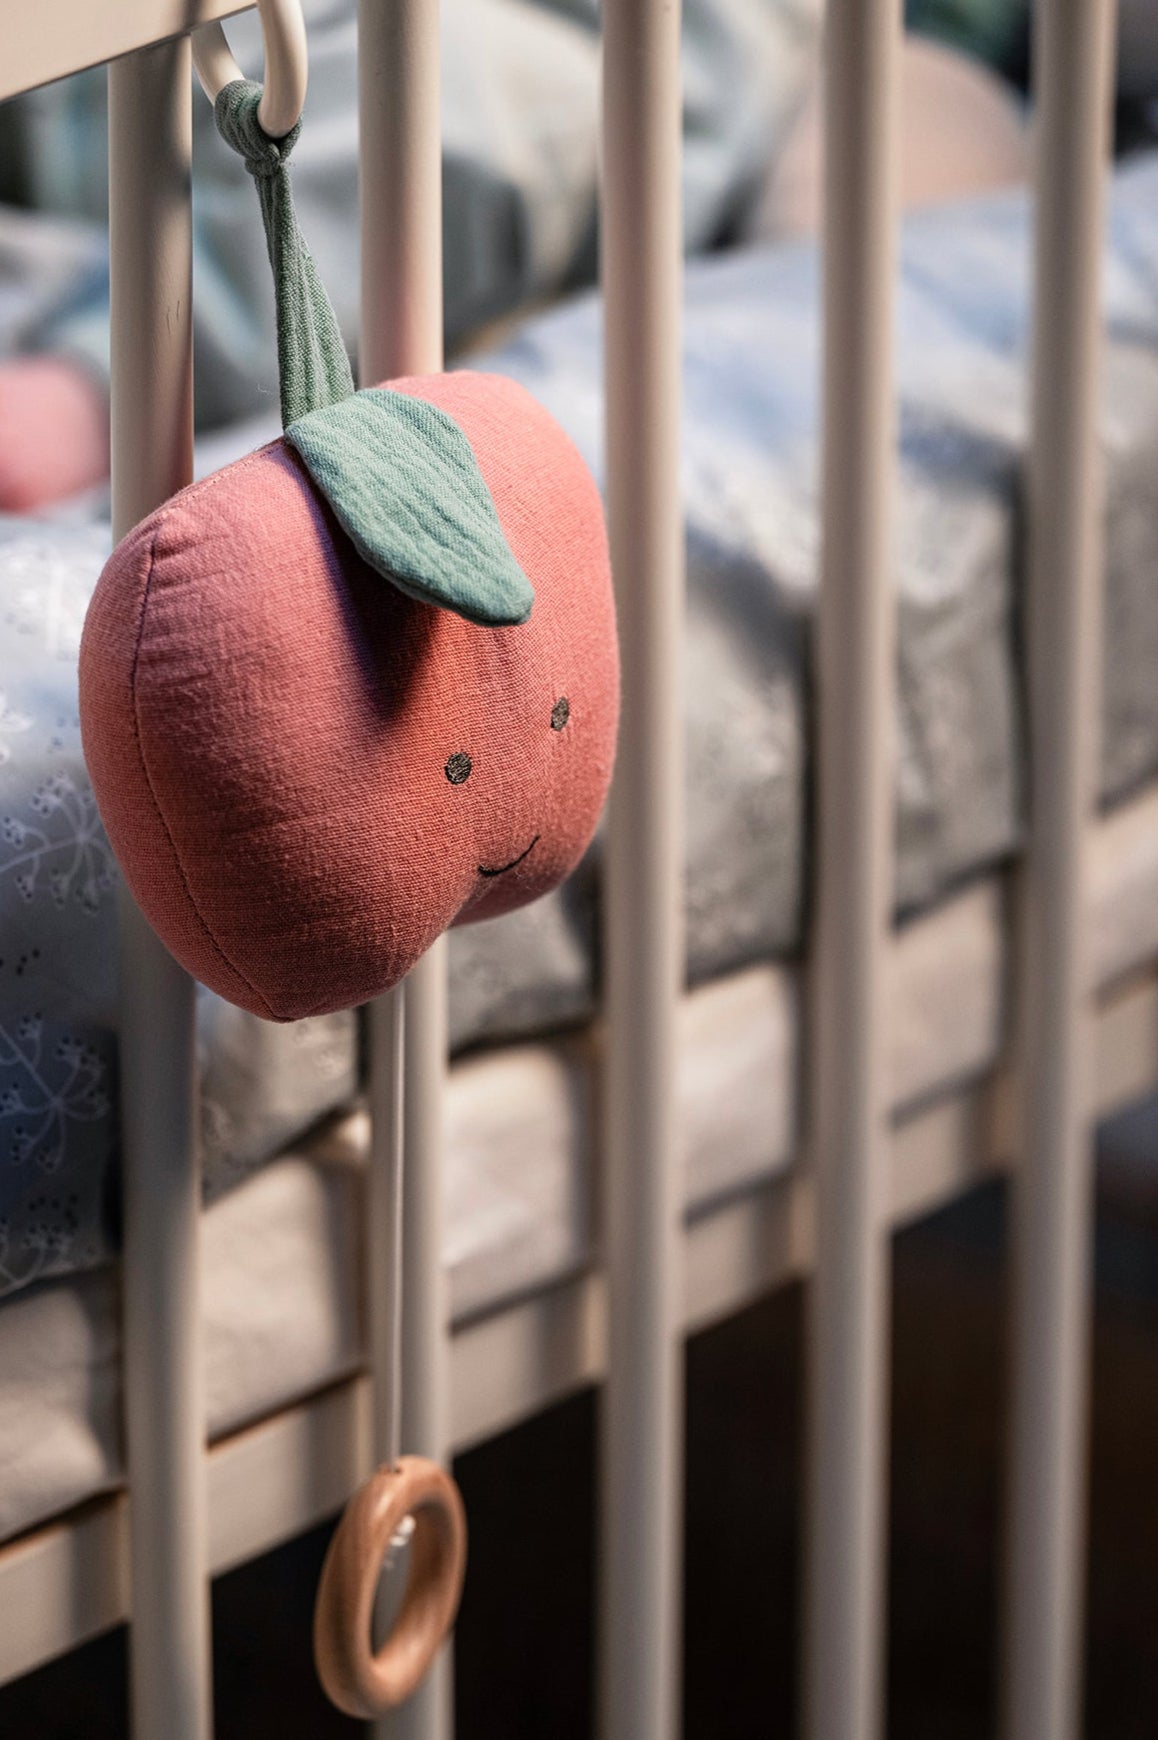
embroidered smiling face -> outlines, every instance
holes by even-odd
[[[447,779],[454,786],[464,785],[473,773],[473,760],[468,752],[457,751],[448,758],[444,770]],[[485,879],[491,879],[506,874],[524,862],[541,839],[541,834],[536,833],[524,848],[513,858],[503,865],[478,865],[478,874]],[[550,723],[552,730],[559,732],[564,730],[570,718],[570,703],[566,696],[561,696],[552,709]]]
[[[130,887],[170,950],[200,979],[237,1004],[280,1021],[356,1005],[394,985],[448,925],[497,916],[557,886],[590,843],[611,779],[618,710],[618,661],[607,549],[598,492],[580,457],[550,416],[518,386],[499,378],[466,373],[391,384],[452,416],[471,446],[513,556],[535,595],[527,621],[493,628],[407,594],[369,567],[314,487],[299,454],[280,441],[178,495],[123,540],[100,578],[80,654],[84,746],[102,816]]]
[[[538,573],[534,609],[525,625],[489,630],[376,589],[372,592],[353,577],[349,595],[357,600],[367,654],[371,643],[381,650],[365,677],[381,694],[406,695],[360,748],[369,784],[406,795],[388,822],[395,844],[384,856],[382,873],[392,884],[383,906],[428,914],[429,938],[451,925],[486,919],[511,910],[554,888],[572,870],[590,841],[604,803],[613,765],[618,679],[609,582],[578,611],[570,587]],[[386,648],[407,648],[405,659]]]

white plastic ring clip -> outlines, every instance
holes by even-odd
[[[268,137],[278,140],[290,132],[300,119],[305,100],[308,72],[307,38],[300,0],[257,0],[265,53],[265,79],[257,118]],[[231,51],[220,21],[204,24],[192,32],[192,56],[199,80],[212,103],[226,85],[244,77]]]

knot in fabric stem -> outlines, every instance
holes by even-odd
[[[279,141],[263,131],[258,116],[263,87],[250,80],[236,80],[223,88],[215,101],[215,120],[223,140],[240,155],[257,188],[275,289],[280,396],[283,427],[352,395],[354,386],[348,357],[333,309],[296,220],[287,163],[300,132],[300,122]]]

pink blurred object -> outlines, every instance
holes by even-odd
[[[0,365],[0,512],[27,513],[97,485],[107,477],[109,461],[107,400],[98,385],[77,365],[54,356],[12,360]]]

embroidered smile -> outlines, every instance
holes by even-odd
[[[490,867],[478,866],[479,875],[489,878],[499,876],[512,869],[525,860],[538,842],[540,835],[536,835],[525,850],[507,864],[497,867]]]

